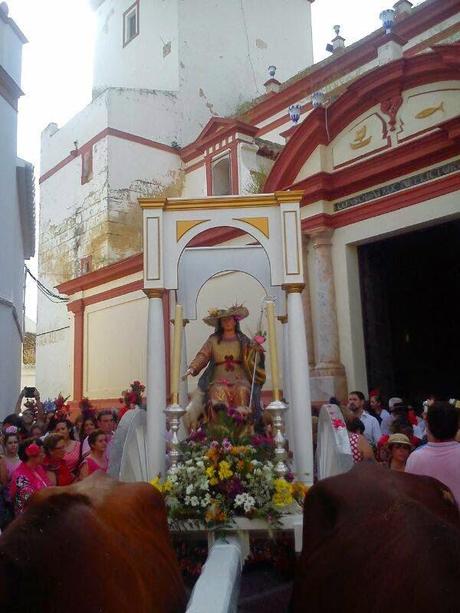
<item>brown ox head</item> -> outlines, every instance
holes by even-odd
[[[308,493],[304,510],[303,549],[298,565],[291,608],[295,613],[307,610],[311,613],[327,612],[382,613],[393,610],[422,613],[458,610],[458,586],[460,579],[460,528],[459,511],[448,488],[435,479],[392,471],[377,465],[363,463],[354,467],[350,472],[318,482]]]
[[[96,473],[83,482],[70,486],[43,490],[34,496],[26,512],[12,523],[0,538],[0,594],[1,610],[10,613],[101,613],[138,613],[156,612],[174,613],[185,610],[185,594],[176,559],[170,543],[165,509],[161,494],[147,483],[119,483],[104,475]]]

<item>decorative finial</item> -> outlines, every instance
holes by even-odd
[[[277,68],[277,67],[273,65],[270,65],[268,68],[269,76],[274,79]]]
[[[325,100],[325,96],[324,92],[320,91],[317,91],[312,93],[311,101],[312,103],[313,108],[317,108],[323,106],[323,104]]]
[[[291,120],[294,124],[297,124],[300,118],[301,106],[300,104],[291,104],[288,109]]]
[[[337,36],[338,36],[340,32],[340,27],[342,26],[338,25],[334,25],[333,28],[336,35]]]
[[[379,16],[382,22],[385,29],[385,33],[387,34],[391,33],[395,20],[395,11],[392,9],[385,9],[387,10],[382,11]]]

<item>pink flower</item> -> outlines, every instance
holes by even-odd
[[[346,426],[343,420],[339,419],[335,418],[337,419],[332,419],[332,424],[335,430],[336,429],[345,428]]]
[[[266,339],[265,338],[263,335],[255,335],[253,339],[256,343],[260,345],[264,344]]]

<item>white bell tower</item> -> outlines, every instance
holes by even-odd
[[[182,146],[195,137],[202,127],[212,115],[227,116],[237,113],[242,105],[265,93],[263,85],[268,77],[268,65],[278,66],[277,78],[284,82],[313,62],[310,0],[91,0],[97,15],[97,35],[95,49],[93,95],[96,96],[108,88],[116,88],[163,92],[170,92],[171,104],[183,126],[177,133]]]

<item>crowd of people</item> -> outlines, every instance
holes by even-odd
[[[4,529],[13,518],[23,512],[28,500],[33,493],[49,486],[65,486],[87,477],[97,470],[107,472],[112,440],[117,424],[119,411],[106,409],[96,411],[86,398],[80,402],[79,410],[70,418],[70,408],[66,403],[66,399],[60,395],[53,401],[41,402],[39,392],[35,390],[32,398],[26,398],[23,406],[24,389],[19,397],[15,413],[7,416],[3,421],[0,440],[0,530]]]
[[[369,460],[379,462],[393,470],[434,477],[449,487],[456,501],[460,506],[460,402],[454,400],[442,401],[432,396],[420,406],[411,406],[398,397],[393,397],[384,403],[378,391],[372,391],[367,400],[362,392],[354,391],[349,394],[347,402],[342,404],[341,409],[344,416],[354,463]],[[339,402],[334,398],[330,402],[340,406]]]

